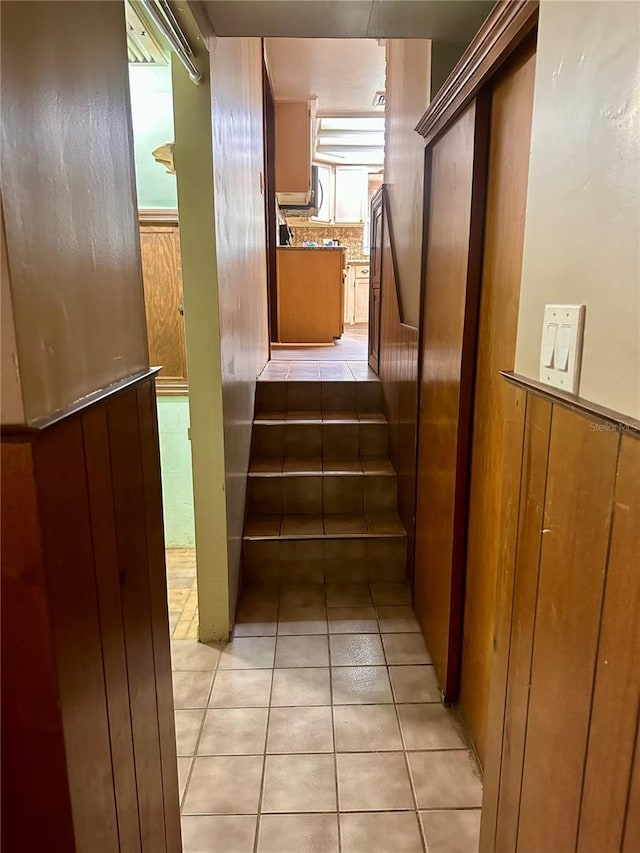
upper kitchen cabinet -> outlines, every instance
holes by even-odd
[[[364,167],[336,167],[335,172],[335,223],[358,223],[363,222],[367,219],[368,201],[368,169]]]
[[[309,200],[311,185],[312,135],[310,105],[308,101],[275,101],[275,173],[276,193],[294,197],[279,200],[293,204],[306,204]]]

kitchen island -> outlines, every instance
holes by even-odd
[[[339,338],[343,333],[345,253],[344,247],[298,247],[288,246],[277,248],[278,341],[282,343],[301,344],[331,344],[335,338]]]

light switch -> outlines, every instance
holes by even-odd
[[[539,376],[541,381],[570,393],[578,394],[584,324],[586,305],[545,305],[542,333]]]
[[[554,356],[558,327],[558,323],[551,323],[546,326],[544,345],[543,345],[542,364],[547,367],[553,367],[554,363]]]

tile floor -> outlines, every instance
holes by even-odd
[[[170,623],[170,630],[172,639],[188,639],[196,640],[198,623],[195,549],[167,549],[166,556],[169,617]]]
[[[301,346],[276,344],[272,345],[271,358],[275,361],[289,361],[346,362],[366,362],[368,357],[368,324],[345,325],[342,337],[336,340],[333,345],[313,346]]]
[[[411,608],[406,605],[407,590],[398,584],[350,584],[316,587],[320,599],[305,607],[304,588],[248,588],[241,599],[233,640],[223,648],[203,645],[175,633],[186,621],[184,608],[177,621],[172,642],[177,739],[185,853],[433,853],[471,853],[477,851],[482,787],[453,713],[441,706],[433,668]],[[169,568],[169,584],[174,573],[185,569]]]

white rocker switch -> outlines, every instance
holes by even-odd
[[[557,387],[568,393],[578,394],[584,324],[586,305],[545,305],[542,334],[539,377],[541,382]]]

